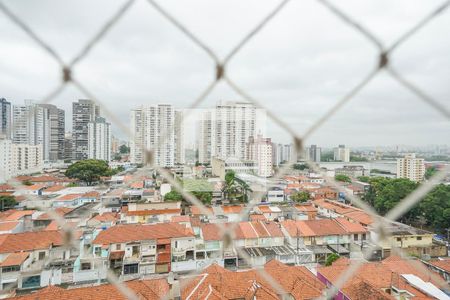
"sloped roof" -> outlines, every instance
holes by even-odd
[[[114,226],[100,232],[93,242],[93,244],[105,244],[120,243],[134,241],[146,240],[161,239],[181,237],[193,237],[194,235],[191,229],[177,223],[166,223],[162,224],[143,225],[139,224],[125,225],[120,225]]]
[[[203,272],[191,281],[182,279],[181,285],[186,287],[182,291],[182,299],[186,299],[189,295],[191,299],[208,299],[215,292],[216,295],[214,299],[255,299],[280,299],[274,287],[259,273],[255,270],[250,270],[235,272],[229,271],[219,266],[214,264],[203,270]],[[306,268],[303,270],[297,267],[288,266],[276,261],[270,261],[264,267],[265,270],[285,291],[296,299],[313,299],[321,296],[322,291],[326,286],[317,279]]]
[[[0,264],[0,267],[15,266],[21,265],[29,256],[31,254],[28,252],[19,252],[15,253],[12,253],[7,256]]]
[[[59,231],[39,231],[37,232],[28,232],[13,234],[7,234],[1,235],[0,246],[0,253],[8,253],[24,251],[30,251],[40,249],[48,249],[52,245],[59,246],[63,245],[63,234]]]
[[[12,298],[10,299],[33,300],[51,300],[55,299],[76,300],[108,300],[112,299],[119,300],[128,300],[113,284],[97,285],[99,286],[77,288],[65,289],[58,287],[50,286],[30,294]],[[165,296],[169,291],[169,286],[166,279],[152,279],[148,280],[137,280],[124,283],[127,287],[135,293],[138,299],[154,300],[158,300]]]

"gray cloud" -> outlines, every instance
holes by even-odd
[[[368,40],[315,1],[292,1],[252,40],[233,59],[227,69],[229,76],[297,131],[302,133],[365,76],[377,64],[377,50]],[[74,74],[124,122],[128,125],[129,110],[140,105],[163,102],[171,103],[180,108],[187,107],[214,78],[214,63],[205,53],[158,13],[144,0],[136,3],[105,37],[74,70]],[[312,136],[308,142],[329,146],[339,143],[352,145],[419,144],[444,143],[448,141],[449,122],[415,96],[384,74],[377,78]],[[123,1],[11,1],[4,2],[28,24],[67,61],[74,57]],[[274,1],[241,1],[169,0],[160,3],[223,58],[278,2]],[[59,83],[60,72],[55,62],[2,14],[0,14],[0,57],[0,94],[18,105],[25,99],[40,99]],[[406,77],[449,108],[450,48],[450,11],[446,11],[398,48],[392,57],[393,65]],[[334,2],[367,27],[388,46],[438,5],[440,1],[346,1]],[[70,86],[53,102],[66,110],[66,116],[70,125],[71,102],[85,96]],[[211,107],[221,100],[241,99],[228,87],[221,83],[202,106]],[[290,137],[276,126],[268,123],[268,134],[275,140],[287,142]]]

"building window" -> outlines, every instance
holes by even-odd
[[[125,275],[128,274],[134,274],[138,273],[138,264],[131,264],[129,265],[124,265],[124,271],[123,271]]]
[[[121,244],[116,244],[116,250],[121,250]]]
[[[399,237],[395,239],[398,241],[401,241],[401,238]]]
[[[354,234],[354,240],[357,241],[358,239],[358,234]]]
[[[39,260],[43,260],[45,257],[45,252],[39,252],[38,257]]]
[[[82,263],[81,266],[81,270],[90,270],[91,268],[91,263],[89,262],[85,263]]]
[[[365,232],[362,236],[362,240],[366,240],[366,235]]]
[[[3,273],[12,272],[20,271],[20,266],[18,265],[14,266],[3,267],[2,270]]]
[[[417,237],[417,240],[422,240],[422,237]]]
[[[101,247],[95,247],[94,250],[94,254],[97,256],[101,256]]]
[[[178,248],[178,241],[175,241],[175,248]]]

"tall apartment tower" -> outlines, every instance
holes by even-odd
[[[184,164],[185,162],[185,155],[184,134],[184,114],[182,110],[175,110],[174,118],[174,130],[175,152],[175,164]]]
[[[246,148],[246,160],[256,161],[258,168],[257,175],[263,177],[269,177],[273,175],[273,148],[272,143],[270,138],[263,138],[260,134],[255,138],[250,136]]]
[[[96,159],[100,160],[111,161],[112,136],[111,129],[111,123],[106,122],[105,118],[100,117],[96,117],[96,119],[88,123],[88,159]]]
[[[211,159],[215,142],[214,141],[215,136],[214,135],[214,128],[213,124],[214,120],[214,112],[211,110],[205,110],[201,112],[200,119],[198,122],[198,159],[199,163],[206,164],[211,163]]]
[[[215,109],[215,132],[215,148],[212,155],[221,158],[229,158],[244,159],[246,152],[246,143],[251,136],[256,136],[257,132],[256,123],[256,107],[249,103],[228,102],[228,103],[217,105]]]
[[[404,158],[397,158],[397,178],[406,178],[418,182],[422,181],[424,179],[425,171],[425,166],[423,158],[416,158],[415,152],[404,156]]]
[[[348,162],[350,161],[350,149],[345,147],[345,145],[339,145],[338,147],[334,148],[334,159],[335,161]]]
[[[287,162],[291,161],[293,153],[293,144],[284,144],[282,148],[282,161]]]
[[[4,98],[0,98],[0,138],[12,139],[11,138],[11,128],[12,130],[11,121],[11,103],[9,102]]]
[[[281,154],[278,148],[278,144],[276,143],[272,143],[272,157],[273,165],[275,166],[279,166],[281,163]]]
[[[30,100],[26,100],[24,106],[13,106],[13,140],[15,144],[42,145],[42,151],[43,159],[47,161],[54,161],[64,159],[64,140],[65,118],[64,110],[58,108],[54,105],[48,104],[36,104]]]
[[[316,162],[320,162],[321,160],[321,148],[316,145],[311,145],[311,146],[306,148],[306,159],[310,161]]]
[[[39,104],[38,106],[44,109],[45,113],[43,114],[48,117],[46,123],[49,127],[49,140],[48,144],[44,143],[44,145],[47,145],[47,148],[44,148],[44,159],[52,161],[60,160],[64,160],[64,147],[65,125],[65,111],[56,107],[55,105],[47,104]]]
[[[72,103],[72,120],[73,126],[72,130],[73,150],[73,160],[80,160],[87,159],[89,154],[88,141],[88,122],[95,121],[96,117],[100,117],[100,108],[96,105],[94,101],[82,99]]]
[[[66,132],[64,138],[64,160],[71,161],[74,159],[73,144],[72,132]]]
[[[175,158],[174,110],[172,105],[162,104],[150,106],[145,106],[131,111],[131,121],[130,128],[133,133],[133,137],[130,142],[130,162],[138,164],[146,163],[145,149],[154,150],[154,163],[161,167],[173,167]]]

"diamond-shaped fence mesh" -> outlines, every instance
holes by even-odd
[[[268,117],[280,127],[288,132],[292,137],[295,153],[289,162],[280,168],[274,176],[275,180],[281,178],[302,157],[304,141],[316,131],[345,105],[347,104],[380,73],[384,71],[405,88],[415,94],[419,99],[439,112],[450,122],[450,113],[448,109],[413,83],[404,78],[391,64],[391,54],[424,26],[448,8],[450,1],[445,1],[402,35],[391,46],[385,47],[381,40],[356,19],[327,0],[317,0],[357,33],[362,35],[375,46],[378,52],[378,64],[355,86],[343,97],[337,100],[334,106],[323,114],[305,133],[301,134],[292,129],[281,117],[267,110]],[[82,83],[82,78],[75,78],[72,71],[102,39],[114,25],[118,23],[136,1],[130,0],[124,2],[72,60],[64,61],[55,49],[45,41],[45,37],[39,35],[22,19],[0,0],[0,11],[13,23],[23,30],[36,44],[50,55],[58,64],[61,74],[61,81],[57,88],[49,92],[39,103],[51,103],[70,83],[88,98],[96,102],[110,121],[128,135],[131,140],[134,136],[129,127],[125,124],[108,108],[108,104],[97,97]],[[202,49],[213,61],[215,66],[211,73],[215,74],[214,78],[190,105],[189,109],[198,108],[220,81],[225,83],[240,96],[258,108],[265,108],[259,101],[250,95],[231,78],[227,72],[227,66],[238,53],[284,9],[288,9],[288,0],[281,1],[251,30],[240,40],[224,58],[220,58],[214,51],[193,32],[156,1],[148,0],[148,4],[179,30],[193,43]],[[371,206],[356,196],[349,195],[352,204],[361,208],[375,219],[374,227],[379,239],[385,239],[391,234],[383,229],[388,220],[397,220],[417,203],[437,184],[443,179],[450,170],[446,167],[436,173],[431,179],[423,183],[383,217],[379,216]],[[156,171],[190,202],[193,206],[197,206],[203,214],[210,216],[211,212],[193,194],[185,190],[173,177],[169,171],[154,164],[154,149],[145,149],[145,166],[133,174],[134,178]],[[73,226],[68,226],[65,219],[51,209],[40,207],[55,220],[65,233],[64,241],[67,247],[75,247],[76,231]],[[324,298],[332,298],[361,265],[362,261],[354,260],[351,265],[340,277],[337,283],[324,294]],[[112,272],[108,272],[107,279],[128,299],[139,299],[138,295],[130,289]],[[344,191],[342,184],[331,178],[313,161],[306,161],[310,168],[325,178],[327,183],[339,191]],[[263,269],[254,267],[263,279],[271,284],[278,295],[287,295],[282,286]],[[230,243],[233,238],[235,226],[218,225],[224,244]],[[255,205],[260,194],[256,194],[242,211],[239,219],[243,220]],[[238,250],[240,256],[252,267],[252,261],[244,251]],[[199,269],[185,276],[192,280],[203,271]],[[423,273],[428,272],[421,266],[411,261],[411,266]],[[14,181],[14,186],[18,189],[24,189],[22,182]],[[163,133],[159,145],[163,144],[170,129]],[[392,244],[392,252],[401,254],[402,250]],[[364,250],[369,257],[373,252],[373,247]],[[26,195],[31,199],[36,196]],[[189,280],[181,286],[188,284]]]

